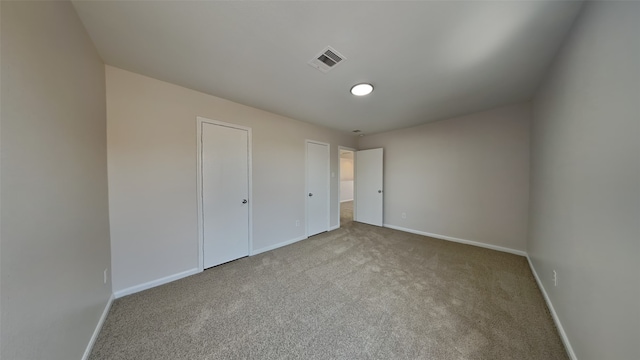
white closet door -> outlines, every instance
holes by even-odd
[[[205,269],[214,266],[249,255],[249,192],[248,131],[230,127],[203,122],[201,126],[202,144],[201,164],[202,174],[203,248],[203,264]]]
[[[307,141],[307,159],[306,163],[307,169],[307,236],[312,236],[329,230],[329,191],[330,187],[329,172],[329,144]]]

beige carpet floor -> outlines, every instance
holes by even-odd
[[[525,258],[514,255],[346,221],[341,228],[279,249],[219,266],[175,282],[116,300],[113,305],[91,355],[92,360],[121,359],[211,359],[538,359],[542,360],[567,359],[565,351]]]
[[[340,204],[340,216],[341,226],[345,226],[350,224],[349,223],[353,221],[353,201],[347,201],[349,202],[344,202]]]

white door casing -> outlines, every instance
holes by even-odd
[[[354,220],[360,222],[378,226],[383,226],[383,148],[377,149],[364,150],[355,152],[355,192],[354,215]]]
[[[306,210],[307,237],[315,235],[329,230],[330,212],[330,144],[306,140],[306,147]]]
[[[250,194],[250,128],[246,128],[202,118],[198,118],[199,166],[199,197],[201,249],[200,268],[204,269],[249,255],[251,239],[250,224],[251,203]]]

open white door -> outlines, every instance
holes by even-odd
[[[306,143],[307,148],[306,151],[307,157],[306,161],[307,173],[306,179],[307,187],[307,236],[312,236],[329,230],[329,220],[330,182],[329,165],[330,157],[329,144],[315,142],[307,140]]]
[[[360,222],[378,226],[383,226],[383,148],[374,149],[359,151],[355,152],[355,193],[354,220]]]

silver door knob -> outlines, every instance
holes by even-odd
[[[248,202],[247,199],[243,199],[242,204],[246,204]]]
[[[313,195],[313,193],[309,193],[309,195],[307,196],[312,197]]]
[[[378,190],[378,193],[382,193],[382,190]]]

